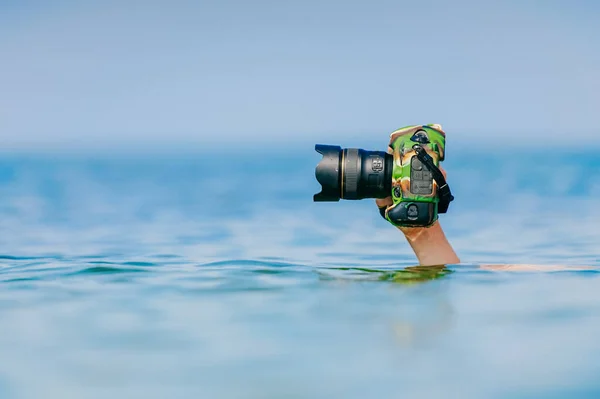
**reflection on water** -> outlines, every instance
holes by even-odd
[[[387,281],[402,284],[412,284],[441,278],[452,273],[452,270],[444,265],[439,266],[411,266],[396,270],[380,270],[376,269],[353,267],[355,268],[333,267],[326,270],[330,272],[335,271],[344,272],[335,276],[338,278],[354,278],[362,280],[366,280]],[[323,275],[328,272],[322,271]]]
[[[435,300],[431,301],[431,297],[428,297],[427,306],[419,306],[412,309],[406,307],[400,311],[396,311],[387,324],[393,335],[393,342],[401,347],[420,347],[432,342],[438,336],[450,330],[453,323],[454,310],[446,291],[443,287],[437,287],[434,294]],[[357,282],[384,282],[403,285],[418,285],[448,276],[455,271],[444,265],[438,266],[411,266],[399,269],[382,269],[339,267],[334,267],[317,270],[323,279],[342,280],[349,280]],[[401,307],[401,303],[396,305]]]
[[[313,204],[315,158],[269,159],[282,168],[267,168],[264,158],[249,159],[244,174],[228,163],[214,169],[214,157],[131,159],[91,159],[23,157],[0,158],[0,354],[0,398],[188,398],[277,398],[458,397],[463,398],[598,397],[600,314],[599,268],[600,212],[595,200],[600,185],[573,183],[568,177],[582,171],[600,173],[600,162],[593,152],[569,160],[551,177],[546,172],[547,153],[517,157],[505,167],[502,156],[481,158],[454,154],[446,163],[456,199],[451,212],[442,216],[442,224],[464,264],[420,268],[401,234],[382,221],[372,201]],[[541,264],[539,269],[519,274],[481,264]],[[579,211],[576,220],[561,213],[566,201]],[[590,266],[559,273],[552,265]],[[528,179],[514,178],[517,170],[530,170]],[[561,178],[560,191],[549,179]]]

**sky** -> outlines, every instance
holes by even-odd
[[[440,123],[458,145],[470,145],[477,140],[541,145],[560,142],[565,135],[574,135],[585,143],[600,143],[597,115],[600,105],[600,4],[593,1],[505,1],[501,2],[429,1],[230,1],[32,1],[0,0],[0,146],[2,150],[81,148],[132,148],[172,146],[223,149],[243,145],[278,145],[302,141],[336,142],[343,146],[379,140],[385,146],[390,131],[409,124]]]

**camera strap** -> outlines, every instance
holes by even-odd
[[[435,180],[438,186],[439,203],[438,204],[438,213],[446,213],[450,202],[454,200],[453,196],[441,170],[434,164],[431,156],[424,150],[422,146],[415,144],[413,147],[419,160],[426,165],[431,172],[434,180]]]

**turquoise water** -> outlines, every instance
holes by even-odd
[[[318,156],[309,144],[291,155],[252,151],[231,156],[224,153],[71,155],[5,154],[0,157],[0,398],[442,398],[567,398],[600,396],[600,289],[600,206],[600,159],[592,149],[570,155],[556,149],[520,150],[508,162],[501,152],[480,155],[453,148],[445,164],[456,200],[441,222],[462,263],[438,268],[415,268],[416,260],[402,235],[382,220],[371,200],[313,204],[311,195],[319,190],[313,174]],[[589,270],[518,272],[484,270],[480,264],[512,264],[587,266]]]

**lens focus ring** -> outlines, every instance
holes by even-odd
[[[353,197],[357,195],[359,175],[359,164],[360,160],[359,153],[358,149],[347,149],[347,153],[345,159],[346,164],[344,173],[345,185],[345,194],[348,198]]]

